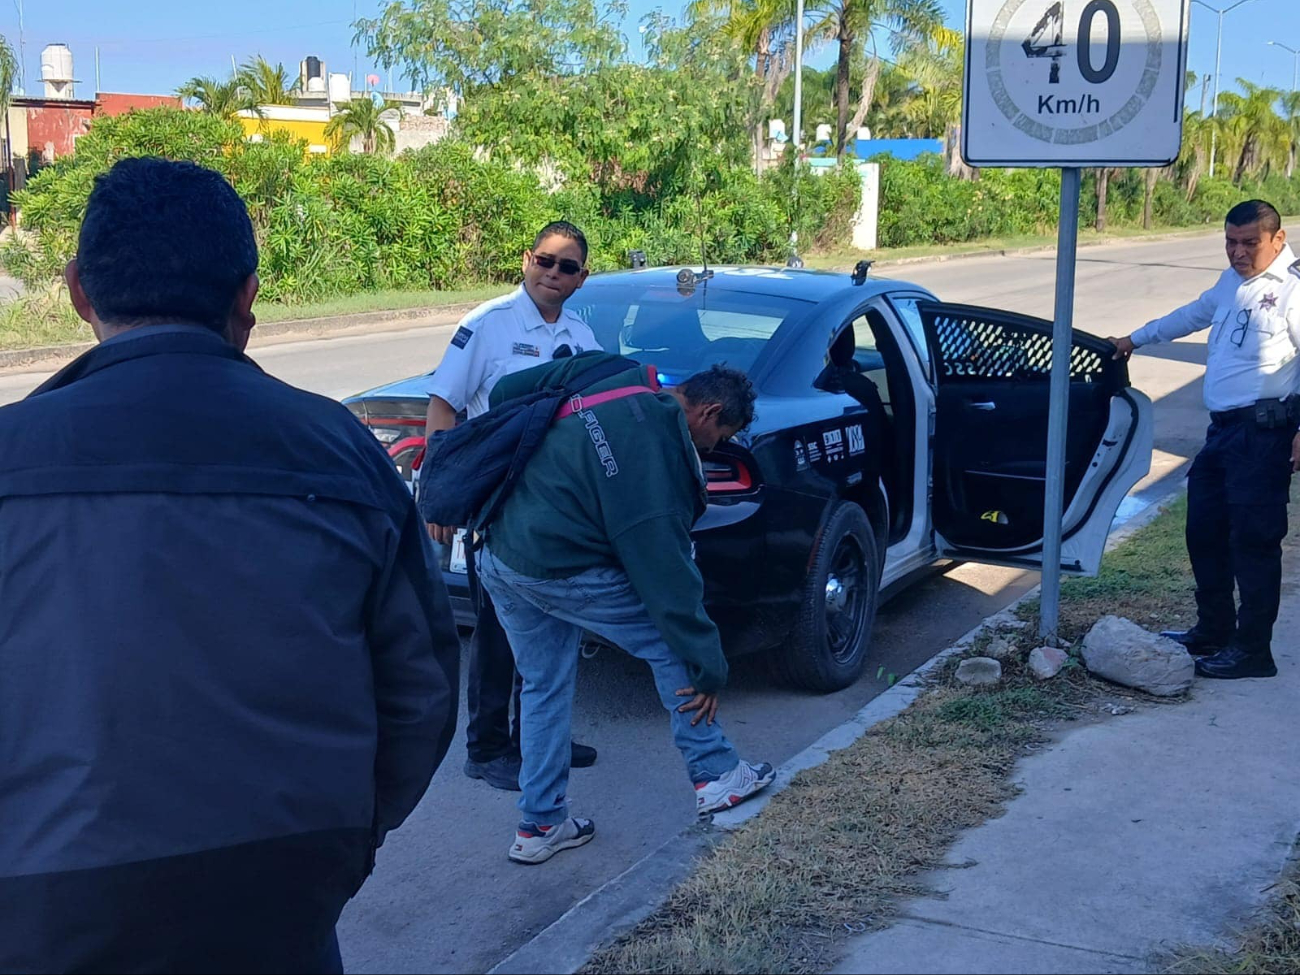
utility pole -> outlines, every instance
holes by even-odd
[[[1217,104],[1219,95],[1220,83],[1222,37],[1223,18],[1225,14],[1253,0],[1239,0],[1225,8],[1219,9],[1211,6],[1203,0],[1192,0],[1196,3],[1216,13],[1218,20],[1218,29],[1216,45],[1216,54],[1212,116],[1217,121]],[[1212,142],[1209,175],[1212,179],[1215,172],[1217,149],[1217,126],[1212,129]]]
[[[25,40],[23,0],[15,0],[17,10],[19,26],[19,53],[18,76],[18,88],[19,92],[25,93]]]
[[[793,120],[793,130],[790,140],[794,154],[793,204],[796,222],[798,214],[798,189],[802,144],[802,75],[805,4],[803,0],[797,0],[796,11],[796,36]],[[797,253],[798,237],[797,221],[791,231],[790,242],[790,254],[787,262],[789,266],[802,268],[803,264]]]
[[[1270,46],[1276,46],[1293,54],[1293,75],[1292,92],[1297,91],[1297,82],[1300,81],[1300,51],[1285,44],[1271,40],[1267,42]]]

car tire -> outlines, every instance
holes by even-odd
[[[814,548],[797,623],[785,646],[777,651],[777,666],[789,683],[802,688],[823,693],[841,690],[857,682],[866,667],[877,606],[881,567],[875,533],[862,507],[851,502],[837,502],[831,509]]]

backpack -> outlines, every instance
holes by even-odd
[[[547,387],[513,399],[449,430],[431,432],[419,470],[416,493],[417,507],[425,522],[447,526],[464,526],[480,532],[495,518],[552,423],[582,407],[575,399],[582,391],[613,376],[640,366],[624,357],[612,357],[580,373],[569,386]],[[642,392],[655,392],[656,382],[649,385],[623,387],[588,398],[588,405]]]

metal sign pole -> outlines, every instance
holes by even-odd
[[[1069,371],[1072,346],[1072,328],[1079,216],[1081,169],[1064,167],[1061,176],[1060,214],[1056,274],[1056,282],[1045,487],[1043,561],[1041,592],[1040,636],[1047,642],[1055,642],[1058,634],[1065,449],[1069,403]]]

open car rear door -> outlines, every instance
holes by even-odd
[[[918,307],[935,366],[936,410],[933,444],[933,522],[939,554],[952,559],[1041,568],[1053,323],[1041,319],[973,306],[927,302]],[[1130,386],[1126,364],[1112,359],[1113,346],[1104,340],[1075,330],[1070,357],[1069,412],[1064,476],[1062,572],[1096,574],[1115,513],[1129,490],[1149,471],[1153,437],[1152,402]]]

